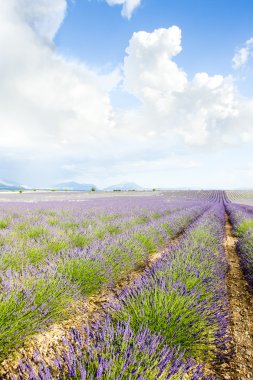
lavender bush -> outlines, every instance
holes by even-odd
[[[26,379],[41,380],[79,379],[81,380],[96,379],[110,380],[121,379],[143,380],[152,379],[162,380],[166,379],[177,380],[183,379],[186,374],[192,373],[186,378],[190,380],[201,378],[202,374],[201,367],[196,364],[192,359],[183,359],[183,353],[180,353],[178,349],[169,347],[164,344],[164,338],[160,335],[155,335],[150,332],[148,328],[135,332],[131,328],[128,322],[117,322],[115,325],[108,316],[104,322],[95,322],[91,329],[87,326],[85,341],[77,330],[72,330],[71,337],[71,341],[65,341],[66,349],[62,358],[55,359],[55,369],[47,367],[43,361],[40,361],[39,368],[37,372],[33,369],[32,365],[27,362],[20,363],[18,380]],[[35,360],[39,360],[38,352]]]
[[[167,255],[161,259],[139,280],[129,289],[124,290],[121,295],[120,304],[115,312],[116,318],[125,321],[129,320],[130,326],[136,331],[142,326],[146,326],[155,334],[162,333],[167,344],[181,347],[187,355],[203,358],[206,354],[210,355],[212,349],[219,344],[221,334],[225,335],[228,317],[226,304],[227,300],[226,295],[225,279],[227,266],[222,244],[224,236],[224,208],[220,204],[207,212],[188,230],[186,235],[179,245],[168,250]]]

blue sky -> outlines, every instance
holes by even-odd
[[[103,0],[68,0],[68,8],[66,17],[54,40],[57,50],[65,56],[79,59],[99,70],[108,71],[124,61],[125,49],[133,33],[140,30],[151,31],[158,28],[167,28],[173,25],[179,26],[182,31],[183,41],[183,52],[176,58],[176,62],[187,71],[190,78],[197,72],[205,71],[212,75],[218,74],[227,75],[233,72],[231,65],[231,60],[234,53],[253,33],[252,19],[253,15],[253,1],[247,0],[142,0],[141,4],[135,11],[130,21],[120,16],[121,6],[109,7]],[[235,75],[238,87],[244,96],[253,96],[253,70],[250,66]],[[124,105],[134,100],[125,94],[121,96],[123,101],[119,101],[117,92],[115,104]],[[247,73],[247,80],[241,78]]]
[[[125,49],[133,33],[140,30],[151,31],[158,28],[167,28],[173,25],[179,26],[182,31],[183,39],[183,51],[176,59],[180,66],[184,67],[190,76],[200,71],[207,71],[210,75],[219,73],[226,74],[231,73],[231,59],[236,48],[241,46],[253,33],[252,17],[253,13],[253,2],[248,0],[142,0],[141,4],[135,11],[130,21],[120,16],[120,6],[109,7],[105,2],[94,0],[77,0],[68,2],[69,6],[66,17],[55,39],[55,43],[58,50],[65,55],[77,57],[91,66],[109,68],[123,61],[125,54]]]
[[[253,187],[253,2],[248,0],[60,0],[15,0],[0,4],[0,53],[3,58],[0,64],[1,78],[0,98],[2,106],[0,110],[0,179],[13,180],[33,186],[47,186],[71,180],[96,184],[100,187],[123,181],[134,181],[145,187],[181,187],[222,188]]]

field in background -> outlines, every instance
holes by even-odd
[[[234,190],[232,191],[226,191],[227,195],[231,201],[231,202],[236,203],[238,203],[248,205],[252,205],[253,207],[253,190]]]

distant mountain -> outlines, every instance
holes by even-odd
[[[127,183],[123,183],[115,185],[110,186],[105,188],[104,190],[107,191],[129,191],[133,190],[136,191],[140,191],[144,189],[135,183],[129,182],[125,182]]]
[[[20,190],[25,190],[29,188],[23,185],[19,185],[18,183],[14,182],[7,181],[3,180],[0,180],[0,191]]]
[[[73,191],[90,191],[95,188],[96,190],[96,186],[93,184],[84,184],[72,181],[61,183],[58,184],[53,187],[54,189],[64,191],[64,190]],[[137,184],[133,182],[124,182],[126,183],[122,183],[110,186],[102,190],[107,191],[129,191],[133,190],[136,191],[140,191],[145,190]],[[30,190],[33,188],[23,185],[21,185],[13,181],[9,181],[1,180],[0,178],[0,191]]]
[[[92,184],[82,184],[75,182],[72,181],[72,182],[61,183],[55,186],[54,188],[58,190],[62,190],[77,191],[90,191],[93,189],[91,188],[96,188],[96,186]]]

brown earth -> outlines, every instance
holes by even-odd
[[[236,252],[236,245],[237,239],[233,236],[232,227],[227,216],[226,227],[226,233],[225,248],[229,264],[229,268],[227,280],[227,284],[229,296],[230,312],[231,323],[230,324],[230,331],[232,338],[232,345],[233,355],[230,361],[219,368],[219,372],[218,375],[220,379],[233,380],[253,380],[253,296],[249,289],[248,284],[244,277],[240,264],[239,258]]]

